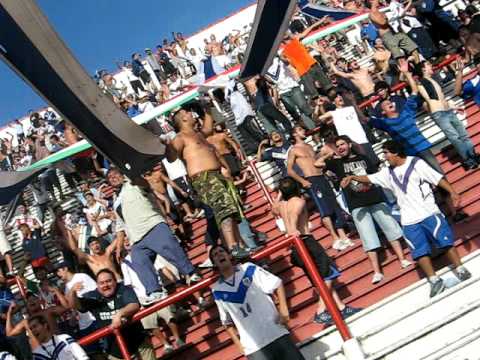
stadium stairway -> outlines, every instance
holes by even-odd
[[[320,217],[314,213],[310,219],[314,236],[320,242],[342,271],[342,275],[336,287],[343,300],[351,306],[364,308],[370,314],[370,307],[420,281],[426,287],[420,271],[416,265],[402,270],[391,249],[387,248],[381,256],[381,263],[386,278],[376,286],[371,284],[372,272],[367,258],[362,249],[359,239],[354,239],[355,246],[341,252],[331,249],[331,239],[320,223]],[[419,123],[421,129],[435,145],[435,151],[448,179],[462,196],[462,209],[472,217],[463,222],[454,225],[456,240],[455,244],[462,257],[480,249],[480,221],[479,190],[480,170],[465,172],[459,164],[451,146],[446,146],[444,137],[428,115],[421,113]],[[284,281],[291,313],[290,328],[295,339],[301,344],[308,344],[310,338],[321,331],[323,327],[312,322],[318,296],[303,271],[290,265],[289,250],[285,249],[272,254],[267,261],[269,270],[280,276]],[[190,319],[181,323],[181,329],[186,335],[187,345],[166,358],[211,359],[228,360],[242,358],[222,328],[214,305],[210,305],[206,310],[196,314]],[[270,244],[280,241],[285,236],[277,229],[274,217],[270,214],[268,204],[259,186],[251,182],[247,187],[246,204],[250,205],[246,215],[255,229],[267,233]],[[188,253],[195,265],[206,259],[206,250],[203,243],[204,221],[199,221],[193,226],[194,234]],[[470,103],[465,110],[466,114],[464,120],[476,148],[480,153],[480,113],[478,108]],[[278,178],[277,171],[269,164],[261,163],[257,166],[267,184],[273,185]],[[440,268],[445,265],[445,259],[438,256],[434,259],[436,267]],[[309,359],[321,359],[322,351],[314,356],[308,356]],[[447,95],[451,95],[451,84],[445,88]],[[391,317],[395,316],[395,312],[390,307],[388,312],[392,312]],[[405,247],[404,251],[408,257],[409,250]],[[470,336],[475,337],[474,331]],[[362,316],[363,312],[356,316]]]
[[[407,307],[411,299],[419,300],[412,305],[427,312],[426,305],[432,305],[426,299],[426,285],[421,273],[415,265],[403,270],[388,247],[381,255],[381,263],[386,278],[376,286],[371,284],[372,273],[368,261],[358,238],[354,238],[355,246],[339,252],[331,248],[331,238],[321,225],[319,215],[314,212],[309,220],[314,236],[323,246],[342,272],[336,287],[341,297],[349,306],[366,308],[349,321],[353,332],[361,337],[362,342],[372,355],[382,359],[382,349],[375,347],[378,339],[388,336],[389,319],[396,319],[404,310],[390,304],[403,304]],[[283,249],[269,256],[263,265],[283,279],[291,312],[290,328],[295,339],[305,350],[314,352],[315,356],[308,355],[309,359],[322,359],[325,351],[335,358],[338,354],[338,340],[333,327],[326,329],[312,322],[316,307],[317,295],[303,271],[292,266],[289,260],[290,249]],[[462,209],[471,216],[465,221],[454,226],[456,238],[455,245],[462,256],[466,256],[477,264],[479,256],[476,252],[480,247],[480,184],[480,170],[465,172],[459,164],[451,146],[445,146],[444,137],[428,115],[422,114],[418,124],[424,133],[435,144],[435,151],[448,179],[462,196]],[[230,360],[243,358],[238,352],[221,326],[215,306],[211,303],[205,310],[196,312],[191,317],[180,322],[181,333],[185,334],[186,346],[162,358],[209,359]],[[281,240],[285,237],[278,229],[263,193],[258,184],[251,182],[247,185],[245,203],[249,206],[246,215],[254,228],[267,234],[269,245]],[[473,297],[465,293],[478,285],[478,269],[474,279],[448,291],[435,301],[446,316],[453,319],[457,313],[474,315],[478,313]],[[206,249],[203,241],[206,225],[205,220],[199,220],[192,224],[193,235],[188,247],[188,255],[196,266],[206,259]],[[467,104],[465,122],[476,148],[480,153],[480,110],[472,104]],[[457,337],[450,339],[443,351],[451,350],[448,356],[455,355],[464,342],[474,347],[474,342],[466,339],[479,339],[478,329],[472,329],[464,339]],[[256,166],[267,184],[273,187],[278,178],[278,171],[269,163],[261,163]],[[44,226],[46,246],[53,262],[58,261],[61,256],[49,237],[48,227],[51,220],[48,216]],[[460,306],[442,309],[444,301],[449,304],[461,294],[465,294],[464,299],[471,302],[471,311]],[[395,351],[409,348],[408,338],[402,334],[390,346],[396,346]],[[15,261],[17,265],[21,257],[20,241],[16,236],[10,236],[16,252]],[[81,211],[76,200],[72,199],[61,204],[67,210]],[[445,267],[445,259],[438,257],[434,259],[437,268]],[[158,357],[164,353],[161,345],[154,339]],[[442,329],[442,325],[433,321],[424,325]],[[447,95],[451,97],[452,83],[445,88]],[[425,359],[436,359],[435,354],[424,354]],[[31,193],[27,192],[26,197],[27,203],[31,204]],[[427,334],[421,334],[419,329],[420,339],[428,341]],[[208,276],[211,272],[203,270],[203,275]],[[410,251],[405,247],[406,256]],[[375,145],[377,152],[380,145]],[[319,343],[328,345],[320,347]],[[33,276],[28,272],[27,277]],[[211,298],[206,291],[207,298]]]

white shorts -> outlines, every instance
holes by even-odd
[[[8,253],[12,251],[11,245],[10,245],[5,233],[4,230],[0,230],[0,253],[3,257],[6,253]]]
[[[162,319],[168,324],[174,317],[172,312],[171,311],[169,306],[167,306],[156,312],[149,315],[142,319],[141,318],[141,322],[145,330],[152,330],[158,328],[159,328],[159,320]]]

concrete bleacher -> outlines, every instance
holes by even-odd
[[[342,299],[351,306],[368,308],[354,319],[359,319],[381,301],[397,293],[408,285],[416,283],[422,277],[417,267],[402,269],[391,250],[387,248],[381,258],[382,267],[386,276],[384,281],[376,285],[370,283],[372,273],[366,256],[358,239],[354,239],[355,246],[344,251],[339,252],[331,248],[331,238],[321,224],[319,216],[315,213],[310,218],[313,234],[335,261],[342,273],[337,289]],[[435,145],[435,151],[448,179],[462,196],[462,207],[472,218],[468,221],[455,226],[456,238],[456,245],[462,256],[480,248],[479,217],[479,171],[465,172],[458,163],[458,158],[453,153],[451,146],[446,146],[444,135],[425,112],[420,112],[418,118],[418,123],[421,130]],[[270,270],[281,277],[284,281],[292,316],[289,324],[295,339],[305,347],[317,339],[334,332],[333,327],[322,333],[322,326],[312,323],[317,301],[316,293],[303,271],[292,266],[289,261],[289,249],[280,250],[269,256],[267,262]],[[207,359],[218,359],[225,360],[242,358],[220,325],[217,312],[214,305],[210,305],[204,310],[196,313],[189,319],[180,322],[181,331],[185,334],[187,345],[164,358]],[[254,228],[267,234],[270,245],[285,238],[277,227],[266,200],[258,184],[251,182],[247,185],[245,203],[249,205],[246,215]],[[193,234],[187,254],[196,266],[206,258],[206,249],[203,240],[206,225],[204,220],[197,220],[192,225]],[[468,103],[464,121],[475,145],[480,151],[480,113],[476,106]],[[257,167],[265,183],[273,188],[279,174],[271,163],[258,163]],[[53,262],[57,261],[62,257],[49,236],[49,227],[52,217],[46,216],[44,230],[46,247]],[[13,235],[9,237],[15,250],[15,262],[17,267],[22,256],[20,242],[18,238]],[[62,203],[63,209],[78,211],[79,207],[78,201],[72,198]],[[450,82],[444,89],[448,97],[452,97],[453,86]],[[26,205],[32,205],[31,193],[26,191]],[[454,98],[456,105],[463,105],[462,99]],[[365,58],[359,63],[363,65],[368,63],[369,59]],[[160,356],[163,350],[155,341]],[[375,148],[378,153],[381,144],[375,144]],[[202,273],[207,277],[211,272],[207,270]],[[443,265],[442,261],[436,260],[436,265]],[[32,277],[31,273],[27,271],[27,277]],[[62,179],[62,183],[66,190],[66,184]],[[409,250],[405,248],[405,253],[409,254]],[[346,48],[346,52],[352,49]]]

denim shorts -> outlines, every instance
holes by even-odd
[[[357,208],[352,210],[352,217],[363,245],[364,250],[368,252],[377,249],[381,247],[381,243],[377,231],[375,224],[376,223],[383,232],[388,241],[393,241],[399,239],[404,235],[400,226],[391,214],[391,211],[387,204],[383,202],[369,206]]]

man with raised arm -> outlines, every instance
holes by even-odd
[[[183,108],[175,112],[173,116],[177,135],[167,146],[167,159],[174,162],[178,156],[185,162],[192,185],[202,201],[213,210],[217,222],[222,232],[226,244],[233,256],[239,258],[248,256],[247,252],[240,247],[241,241],[238,225],[240,218],[238,204],[231,192],[230,177],[230,169],[228,164],[225,160],[205,138],[213,134],[213,119],[209,112],[206,112],[200,106],[196,110],[204,122],[200,130],[196,130],[197,120],[194,116],[192,111]],[[226,176],[222,175],[221,170],[223,166]]]
[[[341,181],[341,185],[344,189],[353,181],[381,186],[392,191],[396,198],[400,211],[404,237],[412,252],[412,256],[418,263],[427,276],[431,286],[430,297],[436,296],[446,288],[443,281],[435,272],[432,265],[431,257],[432,251],[431,247],[432,243],[439,249],[445,251],[448,258],[453,267],[453,271],[460,281],[468,280],[472,275],[463,265],[454,244],[454,237],[451,228],[435,202],[432,186],[440,187],[448,193],[457,208],[460,204],[460,196],[442,174],[438,172],[419,157],[407,156],[401,145],[393,141],[388,141],[383,144],[384,155],[389,166],[374,174],[355,176],[347,176]]]
[[[87,241],[87,244],[90,251],[90,255],[78,248],[78,243],[74,233],[70,230],[68,230],[67,235],[68,245],[71,250],[76,256],[80,263],[87,264],[91,271],[95,274],[100,270],[106,268],[112,271],[115,275],[117,280],[121,280],[122,278],[115,265],[113,257],[112,257],[117,247],[118,241],[122,241],[120,239],[116,239],[104,249],[102,246],[100,238],[90,236]]]

